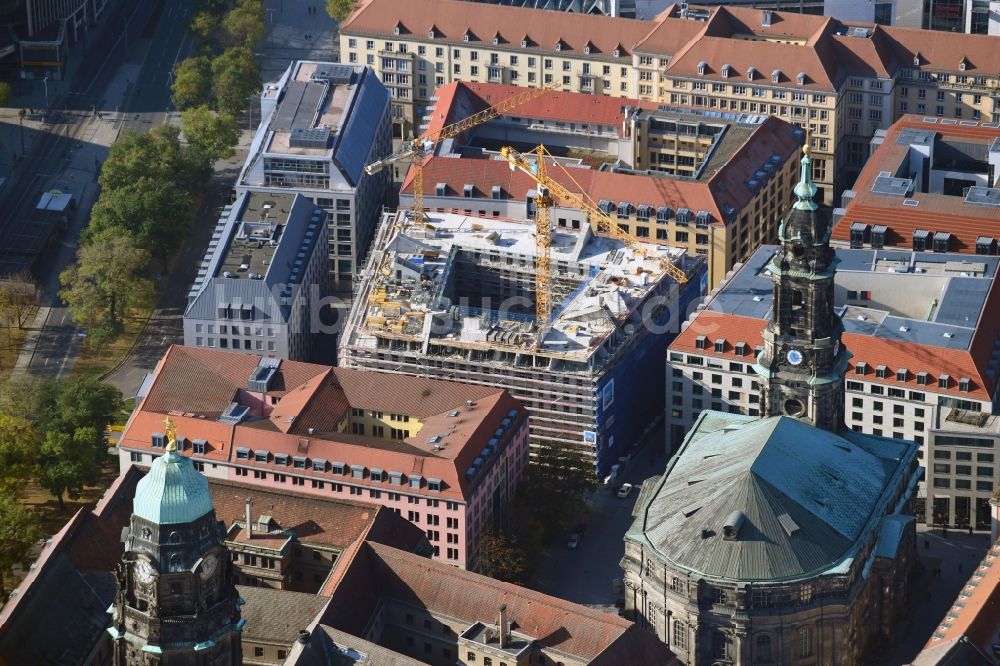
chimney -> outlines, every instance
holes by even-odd
[[[300,644],[307,645],[309,644],[311,636],[309,631],[302,629],[304,630],[299,630],[298,635],[298,641]]]
[[[508,617],[507,606],[506,604],[500,604],[499,629],[500,648],[504,649],[508,647],[510,640],[510,626]]]
[[[247,538],[252,540],[253,534],[253,527],[252,516],[253,500],[249,496],[246,500],[246,520]]]

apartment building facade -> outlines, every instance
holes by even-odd
[[[303,195],[248,191],[239,195],[236,202],[224,208],[208,252],[191,288],[183,322],[185,344],[214,349],[256,353],[274,358],[308,360],[321,340],[318,310],[328,291],[327,214]]]
[[[636,101],[552,91],[442,144],[424,166],[424,204],[428,209],[515,219],[533,219],[537,184],[522,172],[509,170],[506,162],[498,159],[497,150],[505,145],[528,146],[539,144],[562,156],[547,172],[571,191],[580,191],[624,230],[644,242],[668,245],[706,258],[710,286],[715,286],[736,263],[745,259],[761,244],[774,242],[797,175],[797,153],[805,133],[780,119],[757,115],[687,109],[647,108]],[[518,93],[515,86],[453,83],[438,90],[429,133]],[[550,218],[557,229],[574,230],[589,225],[587,212],[556,199]],[[412,171],[404,180],[399,202],[404,208],[412,204],[415,183]]]
[[[389,93],[370,68],[310,61],[293,61],[277,82],[266,84],[260,98],[261,120],[235,187],[238,194],[250,190],[278,193],[299,192],[327,212],[329,228],[328,250],[331,285],[335,291],[350,291],[355,271],[364,258],[375,232],[391,179],[388,173],[366,174],[364,165],[388,154],[391,149],[391,134]]]
[[[148,392],[128,423],[119,444],[120,466],[147,466],[164,452],[163,418],[169,416],[177,427],[179,448],[205,476],[335,498],[381,504],[424,530],[436,558],[462,568],[473,563],[481,536],[506,524],[509,507],[528,460],[528,417],[522,406],[502,389],[350,370],[289,361],[275,363],[251,354],[227,354],[213,350],[173,346],[160,362]]]
[[[394,123],[404,135],[418,134],[436,88],[454,81],[505,83],[533,87],[545,85],[572,92],[635,98],[654,103],[773,115],[811,131],[817,200],[829,205],[854,180],[865,161],[871,136],[905,113],[925,113],[946,118],[994,121],[999,115],[1000,56],[989,37],[845,23],[832,18],[739,7],[716,7],[683,14],[678,6],[650,21],[577,15],[495,6],[469,8],[454,0],[439,0],[418,4],[373,0],[363,5],[341,26],[340,51],[349,62],[372,65],[392,92]]]
[[[845,326],[842,342],[852,355],[845,380],[845,426],[857,432],[914,441],[920,446],[918,457],[930,470],[918,493],[917,514],[921,519],[935,520],[929,509],[935,503],[931,438],[944,443],[935,447],[987,453],[986,449],[950,441],[959,420],[975,422],[994,413],[999,362],[996,353],[999,328],[997,322],[996,258],[943,254],[839,249],[834,299]],[[704,408],[758,416],[761,412],[760,385],[753,367],[762,348],[762,332],[773,303],[766,265],[775,249],[764,246],[715,291],[685,325],[668,351],[666,418],[669,448],[676,448]],[[976,512],[979,497],[987,497],[1000,481],[995,465],[989,478],[964,474],[962,491],[967,481],[978,490],[967,493],[971,509],[969,521],[983,525]],[[939,469],[943,479],[953,479],[952,470]],[[949,500],[949,520],[959,521]],[[978,436],[988,437],[989,427],[985,422]],[[939,486],[937,495],[954,493]]]

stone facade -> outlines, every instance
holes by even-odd
[[[216,519],[206,480],[193,466],[190,460],[177,452],[171,425],[167,426],[171,434],[166,454],[156,462],[148,475],[138,485],[134,512],[124,536],[125,552],[116,572],[118,589],[112,609],[112,621],[108,631],[114,640],[114,666],[134,666],[156,664],[160,666],[237,666],[243,663],[241,645],[240,599],[235,588],[230,554],[225,545],[226,530],[224,524]]]

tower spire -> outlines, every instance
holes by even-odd
[[[800,180],[795,186],[793,191],[797,198],[793,208],[798,210],[815,211],[818,207],[813,199],[817,191],[817,188],[812,179],[811,170],[811,149],[810,145],[811,139],[811,131],[807,130],[806,135],[805,142],[802,149]]]

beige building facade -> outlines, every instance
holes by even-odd
[[[387,0],[368,0],[341,27],[340,50],[345,62],[373,66],[392,93],[395,132],[408,137],[420,129],[436,88],[454,81],[491,82],[621,97],[633,97],[658,104],[691,105],[721,110],[774,115],[812,131],[813,177],[818,187],[817,200],[828,205],[856,177],[867,157],[871,136],[907,112],[948,118],[993,121],[999,112],[1000,54],[987,36],[955,34],[841,22],[831,18],[733,7],[715,7],[696,15],[675,7],[651,21],[579,15],[497,6],[465,7],[455,0],[403,3]]]

